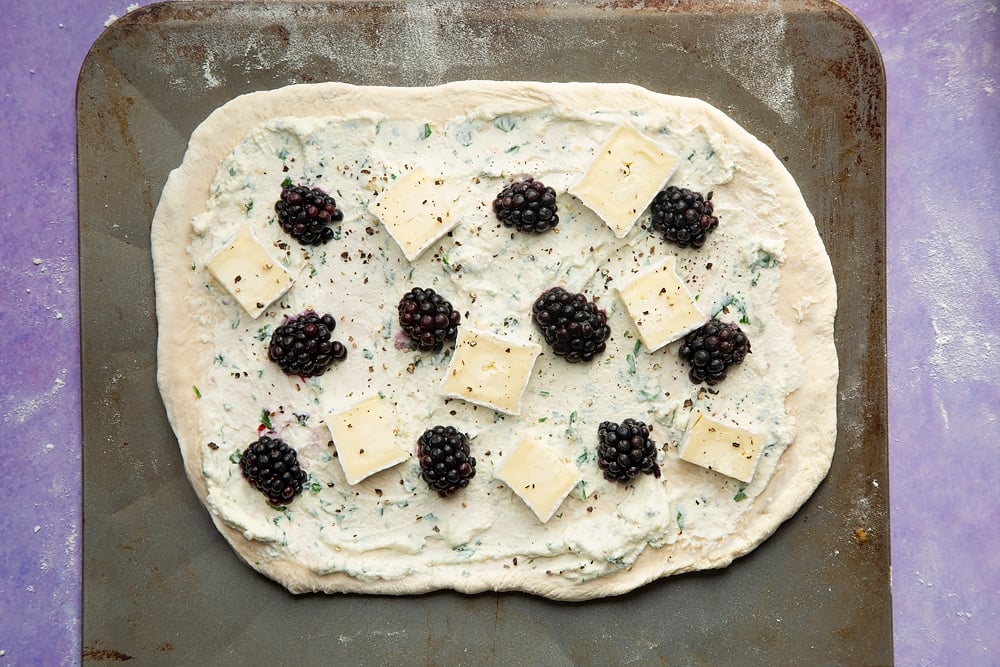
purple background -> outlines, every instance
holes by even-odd
[[[899,665],[1000,665],[1000,516],[996,484],[1000,483],[1000,216],[1000,98],[997,93],[1000,10],[995,0],[843,0],[870,29],[883,54],[888,78],[888,278],[890,491],[895,653]],[[73,664],[80,662],[80,360],[75,161],[75,84],[82,60],[112,14],[125,14],[127,2],[60,0],[41,2],[3,0],[0,39],[0,289],[0,601],[0,666]]]

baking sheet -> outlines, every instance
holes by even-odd
[[[102,34],[85,61],[77,88],[84,428],[83,659],[87,662],[142,658],[144,664],[284,664],[293,660],[339,664],[725,664],[890,664],[892,659],[886,437],[885,315],[885,84],[875,43],[857,21],[838,5],[820,0],[619,2],[382,2],[317,3],[191,2],[152,5],[128,14]],[[628,81],[661,92],[699,97],[721,108],[775,150],[798,181],[832,258],[840,301],[836,329],[841,368],[837,451],[830,475],[806,505],[757,550],[723,570],[668,578],[621,597],[582,603],[558,603],[521,594],[461,595],[448,591],[413,597],[292,595],[240,563],[191,491],[155,385],[155,314],[148,228],[165,179],[180,162],[190,133],[211,111],[238,94],[298,82],[332,80],[373,85],[427,85],[464,79]]]

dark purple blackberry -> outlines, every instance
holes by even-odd
[[[343,213],[336,205],[336,200],[319,188],[288,184],[283,186],[280,197],[274,207],[280,225],[284,231],[292,236],[302,245],[322,245],[334,238],[334,231],[329,225],[343,220]]]
[[[554,287],[545,291],[534,303],[532,309],[532,319],[540,329],[546,341],[552,348],[556,355],[564,357],[568,362],[589,361],[606,349],[606,340],[611,336],[605,311],[600,309],[583,294],[573,294],[561,287]]]
[[[510,183],[498,194],[493,202],[493,209],[498,219],[506,226],[515,228],[519,231],[541,233],[556,227],[559,221],[557,213],[556,193],[553,188],[549,187],[529,176],[523,176]]]
[[[422,479],[442,497],[446,497],[467,486],[475,475],[476,459],[470,455],[470,441],[467,435],[460,432],[454,427],[439,425],[425,431],[418,440],[418,456]]]
[[[299,467],[297,451],[280,439],[262,435],[258,440],[250,444],[240,455],[239,466],[242,475],[253,486],[266,496],[273,505],[288,505],[301,491],[308,475]]]
[[[728,368],[742,362],[747,354],[751,352],[749,340],[737,324],[726,323],[712,317],[705,325],[686,335],[679,351],[680,358],[690,364],[689,377],[693,383],[706,383],[713,386],[725,378]]]
[[[286,374],[307,377],[322,375],[333,362],[343,360],[347,354],[347,349],[341,342],[331,340],[331,335],[337,325],[331,314],[319,315],[311,310],[288,319],[272,333],[268,350],[268,357],[280,366]]]
[[[627,483],[641,473],[653,474],[657,479],[662,475],[657,460],[656,443],[649,438],[650,428],[642,422],[629,418],[619,424],[607,421],[601,423],[598,430],[598,465],[603,471],[606,480]]]
[[[445,341],[455,340],[461,318],[460,313],[454,309],[450,303],[432,289],[415,287],[403,296],[398,305],[398,313],[401,326],[421,351],[440,351]]]
[[[651,220],[652,228],[661,233],[664,239],[683,248],[688,247],[699,248],[703,246],[709,234],[718,226],[719,220],[713,215],[714,205],[711,200],[713,193],[709,192],[706,196],[688,189],[670,186],[655,196],[651,206],[652,215]]]

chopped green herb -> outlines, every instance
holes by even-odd
[[[639,395],[640,401],[645,402],[657,401],[660,397],[660,392],[650,390],[643,388],[638,391]]]
[[[192,385],[192,388],[197,399],[201,399],[202,395],[199,389],[196,385]]]
[[[425,123],[422,128],[420,135],[420,139],[423,140],[427,139],[432,133],[431,127],[429,123]]]
[[[323,487],[319,482],[314,479],[310,477],[303,486],[304,489],[309,491],[314,494],[320,493]]]
[[[238,464],[241,457],[242,452],[237,448],[229,457],[229,461],[233,464]]]
[[[261,422],[266,428],[270,430],[273,428],[272,423],[270,418],[270,414],[267,408],[263,408],[261,412]]]
[[[586,487],[586,480],[581,480],[579,484],[579,492],[581,500],[586,500],[588,493]]]
[[[224,365],[225,361],[224,354],[220,353],[215,356],[214,362],[220,365]]]
[[[577,458],[576,461],[578,465],[582,465],[586,463],[589,459],[590,455],[589,451],[585,449]]]
[[[542,417],[538,418],[538,420],[539,423],[543,423],[547,421],[548,418],[546,417]]]
[[[254,202],[253,200],[249,200],[244,206],[245,211],[248,216],[249,216],[254,206]]]
[[[741,313],[742,318],[748,318],[745,304],[740,298],[731,294],[727,294],[723,300],[712,309],[712,317],[717,317],[719,313],[731,307],[732,307]],[[741,318],[741,322],[745,323],[749,323],[748,319],[744,322]]]
[[[628,366],[630,375],[635,375],[637,371],[636,368],[635,357],[630,353],[626,355],[626,359]]]
[[[293,185],[293,181],[290,177],[286,177],[281,183],[282,188],[287,187],[288,187]]]
[[[509,154],[518,152],[520,150],[520,146],[518,145],[512,145],[512,146],[508,148],[505,152]]]
[[[508,133],[516,127],[516,121],[508,115],[503,115],[494,119],[494,125],[503,132]]]
[[[733,498],[734,502],[739,502],[744,500],[748,497],[745,493],[745,486],[740,486],[737,492]]]
[[[293,413],[298,424],[303,425],[301,426],[306,426],[310,416],[306,414]]]
[[[281,148],[276,154],[279,159],[283,160],[283,161],[287,159],[289,154],[287,149],[285,148]]]
[[[683,533],[685,522],[685,517],[682,511],[678,511],[676,517],[676,521],[680,532]]]
[[[259,341],[263,341],[267,339],[270,335],[271,324],[270,326],[269,324],[259,328],[255,337]]]
[[[636,341],[633,348],[633,355],[637,356],[641,348],[641,342],[640,340],[636,340]]]

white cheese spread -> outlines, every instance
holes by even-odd
[[[802,356],[775,307],[788,225],[813,224],[800,199],[791,207],[787,174],[775,185],[776,163],[757,164],[757,154],[708,105],[660,96],[652,103],[632,86],[611,105],[585,87],[561,104],[562,89],[518,97],[516,85],[485,82],[503,93],[426,119],[418,106],[381,104],[335,116],[276,117],[280,104],[250,128],[215,170],[204,211],[174,233],[189,235],[180,294],[199,353],[180,362],[166,329],[160,331],[165,373],[192,373],[196,387],[170,376],[168,408],[179,429],[191,476],[226,536],[255,546],[251,564],[272,573],[290,563],[289,588],[307,591],[328,575],[347,575],[335,589],[409,592],[445,586],[466,590],[521,588],[565,598],[582,583],[629,572],[644,550],[665,549],[687,568],[725,565],[737,548],[713,557],[713,545],[727,544],[774,474],[779,458],[798,433],[785,399],[803,385]],[[553,354],[531,321],[531,305],[542,291],[556,285],[589,295],[607,314],[612,333],[605,352],[589,363],[570,364]],[[656,176],[644,175],[626,218],[610,226],[568,190],[574,182],[581,196],[597,186],[586,179],[623,126],[655,147]],[[318,378],[287,377],[266,355],[269,336],[285,317],[309,309],[333,315],[349,356]],[[738,323],[752,342],[753,353],[716,388],[692,384],[672,342],[703,314]],[[647,204],[668,175],[670,184],[713,193],[720,224],[701,250],[676,248],[649,231]],[[296,449],[307,478],[306,490],[285,508],[274,508],[239,475],[237,453],[268,429]],[[260,293],[261,312],[208,275],[216,258],[247,228],[296,282],[287,292]],[[696,411],[756,433],[753,474],[713,472],[680,459],[678,447]],[[596,463],[597,425],[630,417],[648,423],[657,446],[662,479],[643,474],[628,485],[606,481]],[[470,435],[478,472],[466,489],[442,499],[422,481],[414,451],[421,432],[442,423]],[[303,248],[278,226],[273,207],[284,180],[323,188],[345,213],[332,242]],[[413,287],[434,288],[461,312],[460,341],[434,354],[412,350],[397,320],[398,299]],[[545,234],[520,234],[496,221],[490,202],[511,178],[527,173],[557,190],[560,224]],[[627,299],[638,287],[676,290],[684,315],[658,312],[646,324]],[[519,469],[510,458],[534,447],[560,463],[551,478],[532,470],[534,492],[514,486]],[[644,582],[629,580],[585,595],[619,592]],[[361,400],[365,414],[360,435],[348,434]],[[645,285],[662,266],[670,268],[661,284]],[[505,382],[490,384],[489,372],[503,366]],[[411,230],[411,220],[429,213],[432,223]],[[393,95],[345,86],[348,95]],[[158,259],[158,290],[168,267]],[[158,294],[164,309],[177,306]],[[478,335],[483,349],[467,346]]]

